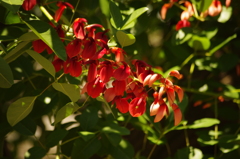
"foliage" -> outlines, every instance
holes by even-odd
[[[240,47],[238,20],[240,2],[226,0],[192,0],[188,1],[168,0],[135,1],[101,0],[97,1],[89,0],[67,0],[63,1],[43,0],[0,0],[0,92],[0,158],[27,158],[31,159],[46,158],[107,158],[126,159],[130,158],[201,159],[217,158],[221,159],[240,158],[240,115],[239,85],[240,67],[239,55]],[[28,150],[21,154],[19,149],[25,146]]]

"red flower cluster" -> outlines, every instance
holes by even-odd
[[[184,27],[190,27],[191,25],[189,21],[188,21],[190,17],[194,15],[194,10],[192,4],[188,1],[184,1],[184,3],[183,3],[186,8],[187,9],[182,12],[180,17],[181,19],[176,25],[176,30],[178,30]],[[209,15],[210,16],[216,16],[220,14],[222,10],[222,6],[220,1],[218,0],[213,0],[212,3],[206,11],[201,13],[201,17],[205,17]],[[172,7],[174,3],[178,2],[178,0],[170,0],[170,2],[163,5],[160,11],[160,15],[163,20],[165,20],[167,12],[168,9]],[[226,7],[229,7],[231,0],[226,0],[226,4],[225,2]]]
[[[160,121],[164,116],[168,114],[168,106],[166,105],[166,101],[163,97],[165,93],[168,100],[169,106],[173,109],[175,120],[175,126],[181,121],[182,116],[181,112],[175,102],[175,92],[177,93],[179,101],[182,101],[183,97],[183,90],[178,86],[174,85],[169,79],[162,77],[162,75],[155,73],[151,70],[151,66],[140,60],[132,60],[131,63],[127,63],[124,58],[126,53],[122,48],[114,47],[109,48],[107,44],[109,39],[106,35],[107,31],[99,24],[93,24],[89,25],[87,20],[83,18],[76,18],[72,25],[73,35],[73,40],[66,45],[67,60],[65,62],[56,56],[54,57],[53,64],[57,72],[61,70],[66,74],[69,74],[74,77],[79,77],[82,73],[82,68],[87,68],[88,72],[86,84],[82,90],[82,93],[86,93],[93,98],[96,98],[103,94],[106,101],[116,105],[116,108],[122,113],[129,113],[134,117],[141,116],[146,110],[146,101],[148,97],[147,90],[160,90],[154,94],[154,101],[150,109],[150,115],[156,115],[154,122]],[[33,48],[36,52],[41,53],[46,49],[49,54],[53,51],[41,40],[37,40],[33,42]],[[56,13],[55,18],[56,23],[60,18],[64,9],[67,7],[73,8],[70,5],[64,2],[58,3],[59,9]],[[63,40],[65,34],[60,24],[57,27],[53,26],[59,35]],[[182,78],[178,71],[171,71],[169,76],[173,76],[179,79]],[[112,54],[115,60],[112,60],[102,57],[107,54]]]

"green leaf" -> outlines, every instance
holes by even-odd
[[[7,111],[7,119],[10,125],[13,126],[15,125],[23,119],[31,112],[35,101],[37,97],[38,96],[33,96],[29,97],[23,97],[12,103],[9,107]]]
[[[47,153],[47,151],[42,147],[40,147],[36,146],[31,148],[28,150],[29,151],[25,153],[25,159],[42,159]]]
[[[129,29],[129,26],[132,26],[130,24],[134,21],[141,15],[147,11],[148,11],[148,8],[147,7],[144,7],[140,8],[134,11],[130,16],[130,17],[123,21],[126,21],[121,28],[121,30]]]
[[[80,98],[79,87],[80,86],[71,84],[63,83],[53,83],[52,85],[54,89],[55,89],[61,92],[69,97],[72,102],[77,102]]]
[[[80,127],[84,130],[90,130],[95,127],[99,119],[98,114],[98,109],[94,107],[89,107],[80,115],[76,116],[76,120],[80,123]]]
[[[1,57],[0,58],[0,87],[5,88],[10,88],[13,84],[14,83],[13,79],[13,75],[10,67],[6,61]]]
[[[17,12],[23,3],[23,0],[1,0],[1,4],[6,8],[11,11],[15,13]]]
[[[59,142],[60,141],[68,134],[68,131],[64,129],[58,129],[53,131],[47,136],[46,141],[46,146],[49,148],[57,145]]]
[[[110,2],[107,0],[101,0],[99,1],[101,10],[103,14],[107,17],[111,16],[110,15],[110,10],[109,5],[111,4],[108,4],[112,2],[110,0]]]
[[[21,121],[15,125],[14,124],[13,129],[17,131],[23,135],[33,136],[35,133],[37,126],[35,122],[31,118],[27,117],[25,118]]]
[[[136,40],[134,36],[132,34],[128,34],[123,31],[120,31],[120,30],[116,32],[116,36],[118,41],[122,47],[128,46],[134,44]]]
[[[104,139],[102,140],[108,140],[108,141],[111,145],[115,147],[118,146],[122,138],[119,134],[111,133],[104,133],[100,136]]]
[[[20,43],[5,56],[4,57],[5,61],[8,63],[9,63],[13,61],[23,54],[28,49],[32,46],[32,43],[29,41],[24,41]]]
[[[79,134],[82,138],[83,140],[87,142],[88,141],[94,137],[95,135],[95,133],[93,132],[84,131],[80,131]]]
[[[223,94],[228,97],[238,99],[239,98],[239,94],[236,88],[235,88],[231,85],[225,85],[227,89],[228,90],[225,90]]]
[[[211,4],[213,0],[199,0],[201,1],[197,2],[197,7],[198,11],[203,12],[207,10]]]
[[[175,32],[174,36],[172,38],[172,42],[177,45],[178,45],[182,44],[190,39],[191,39],[192,35],[192,28],[186,27],[184,28],[183,28]]]
[[[230,6],[227,8],[226,6],[222,6],[222,10],[220,15],[218,19],[218,22],[223,23],[227,22],[230,18],[232,14],[232,7]]]
[[[20,36],[18,40],[23,41],[31,41],[39,39],[37,35],[36,37],[36,34],[33,32],[28,32],[26,33],[21,36]]]
[[[20,17],[19,18],[18,14],[15,13],[9,10],[8,10],[5,8],[1,6],[0,7],[0,16],[1,14],[0,18],[0,22],[2,22],[2,23],[7,25],[14,24],[22,23]]]
[[[110,1],[110,12],[113,19],[111,22],[112,24],[116,29],[121,28],[123,21],[121,13],[118,6],[114,3],[115,2]]]
[[[210,47],[211,43],[209,39],[205,37],[201,37],[199,36],[193,35],[191,39],[190,41],[189,39],[188,45],[194,49],[195,50],[208,50]]]
[[[134,158],[134,150],[131,144],[125,140],[122,139],[117,147],[113,146],[112,145],[109,149],[109,151],[111,155],[114,159],[130,159]]]
[[[103,127],[101,131],[105,133],[114,133],[122,135],[129,135],[130,133],[130,132],[127,128],[119,126],[119,125],[115,123],[110,123],[110,122],[107,124],[108,126]]]
[[[58,111],[56,115],[55,121],[54,124],[55,125],[59,122],[63,120],[65,118],[69,116],[75,112],[80,108],[76,103],[72,102],[68,103],[59,110]]]
[[[27,53],[36,61],[50,74],[55,78],[55,74],[56,72],[54,67],[52,63],[44,57],[38,53],[32,50],[26,50]]]
[[[87,142],[80,138],[81,139],[77,139],[74,143],[73,150],[72,148],[71,158],[74,159],[88,159],[97,152],[99,152],[97,151],[101,148],[101,144],[100,141],[96,138],[94,138],[90,140]]]
[[[189,125],[188,126],[189,129],[194,129],[205,128],[210,127],[214,125],[218,124],[221,122],[217,119],[211,118],[205,118],[197,120],[193,123],[195,124]]]
[[[47,23],[43,21],[37,20],[34,20],[30,21],[27,22],[25,20],[24,22],[38,37],[48,45],[59,58],[65,61],[67,57],[66,53],[65,48],[57,33],[54,28],[53,28]]]

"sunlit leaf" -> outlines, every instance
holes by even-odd
[[[113,123],[109,123],[108,126],[103,127],[101,131],[105,133],[114,133],[122,135],[129,135],[130,133],[130,132],[127,128],[120,126],[117,124]]]
[[[116,34],[117,39],[121,46],[123,47],[128,46],[134,44],[136,40],[134,36],[132,34],[128,34],[122,31],[117,31]]]
[[[10,67],[6,61],[1,57],[0,58],[0,87],[3,88],[10,88],[12,86],[13,82],[13,75]]]
[[[7,9],[2,6],[0,6],[0,16],[1,14],[0,18],[0,22],[7,25],[14,24],[22,23],[20,17],[15,13]]]
[[[50,25],[43,21],[37,20],[34,20],[30,21],[24,21],[24,22],[38,37],[48,45],[59,58],[65,61],[67,57],[66,53],[65,48],[56,31]]]
[[[210,47],[211,43],[209,39],[205,37],[201,37],[199,36],[193,35],[191,39],[190,41],[189,39],[188,45],[194,49],[195,50],[208,50]]]
[[[238,99],[239,98],[239,94],[236,88],[235,88],[231,85],[225,85],[228,90],[226,90],[224,91],[224,95],[228,97]]]
[[[53,83],[52,85],[54,89],[55,89],[63,93],[68,96],[71,100],[73,102],[75,102],[79,100],[80,98],[79,87],[80,86],[71,84],[63,83]]]
[[[186,27],[183,28],[175,32],[174,36],[172,38],[172,42],[177,45],[183,44],[185,42],[189,40],[192,36],[192,28]]]
[[[9,10],[15,13],[18,11],[21,6],[23,2],[23,0],[1,0],[1,4]]]
[[[15,125],[20,121],[26,117],[32,110],[35,101],[37,97],[38,96],[33,96],[31,97],[23,97],[12,103],[9,107],[7,111],[7,119],[10,125],[13,126]]]
[[[32,50],[26,50],[27,53],[36,61],[50,74],[55,78],[55,69],[52,63],[44,57],[38,53]]]
[[[218,22],[224,23],[228,21],[230,18],[232,14],[232,7],[231,6],[227,8],[224,6],[222,6],[222,10],[220,15],[218,19]]]
[[[122,17],[121,13],[118,6],[113,2],[111,1],[109,2],[110,6],[110,12],[113,19],[112,22],[111,20],[112,25],[116,27],[116,29],[120,28],[122,25],[123,20]]]
[[[69,116],[75,112],[80,108],[76,103],[71,102],[69,103],[68,103],[60,109],[58,111],[56,115],[55,121],[54,123],[55,125],[59,122],[63,120],[65,118]]]
[[[103,14],[107,17],[111,16],[110,15],[110,11],[109,4],[111,1],[110,2],[107,0],[101,0],[99,1],[101,10]]]
[[[134,21],[141,15],[147,11],[148,11],[148,8],[147,7],[144,7],[140,8],[134,11],[133,12],[129,17],[130,18],[127,18],[123,21],[125,22],[121,28],[121,30],[129,29],[129,24],[130,24]]]
[[[200,119],[195,121],[194,122],[192,125],[188,125],[188,128],[192,129],[205,128],[210,127],[214,125],[218,124],[221,122],[217,119],[211,118],[202,118],[204,119]]]
[[[207,10],[211,4],[213,0],[202,0],[198,1],[194,0],[193,3],[195,3],[197,7],[197,10],[201,12],[203,12]]]
[[[94,132],[84,131],[80,131],[79,134],[84,141],[88,141],[93,138],[96,134]]]
[[[130,143],[123,139],[122,139],[119,144],[119,146],[111,146],[109,151],[110,151],[111,156],[115,159],[130,159],[134,158],[134,149]]]

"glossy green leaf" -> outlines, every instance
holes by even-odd
[[[232,8],[230,5],[227,9],[226,6],[222,6],[222,10],[220,15],[218,19],[218,22],[223,23],[227,22],[231,17],[232,13]]]
[[[88,141],[87,142],[80,138],[80,139],[75,140],[71,155],[71,158],[74,159],[88,159],[97,152],[101,148],[101,144],[98,138],[94,138]]]
[[[65,118],[69,116],[75,112],[80,108],[76,103],[72,102],[68,103],[59,110],[58,111],[56,115],[55,121],[54,123],[55,125],[59,122],[63,120]]]
[[[109,5],[111,4],[108,4],[112,2],[111,1],[105,0],[101,0],[99,1],[101,10],[103,14],[107,17],[111,16],[110,15],[110,10]]]
[[[112,22],[111,20],[112,25],[116,27],[116,29],[121,28],[123,21],[121,13],[118,6],[113,2],[111,1],[109,2],[110,6],[110,12],[113,19]]]
[[[18,40],[23,41],[31,41],[39,39],[38,35],[37,37],[36,34],[33,32],[28,32],[26,33],[21,36],[20,36]]]
[[[75,102],[79,100],[80,99],[80,95],[79,91],[80,93],[79,86],[77,85],[70,84],[64,83],[53,83],[52,85],[54,89],[55,89],[61,92],[69,97],[72,102]]]
[[[11,11],[15,13],[17,12],[23,3],[23,0],[1,0],[1,4],[6,8]]]
[[[0,22],[7,25],[14,24],[22,23],[20,17],[19,18],[18,14],[15,13],[9,10],[8,10],[5,8],[1,6],[0,7],[0,16],[1,14],[0,18]]]
[[[144,7],[140,8],[134,11],[133,12],[129,17],[130,18],[127,18],[123,21],[125,22],[121,28],[121,30],[129,29],[128,25],[129,27],[129,23],[130,24],[134,21],[141,15],[147,11],[148,11],[148,8],[147,7]]]
[[[193,35],[191,39],[190,41],[189,39],[188,45],[194,49],[195,50],[208,50],[210,48],[211,44],[210,40],[209,39],[205,37],[201,37],[196,35]]]
[[[95,127],[99,119],[98,114],[98,109],[94,107],[89,107],[84,111],[83,111],[81,115],[76,116],[76,120],[80,123],[80,127],[84,130],[86,130],[84,131],[90,130]]]
[[[46,141],[46,146],[49,148],[57,145],[59,142],[60,141],[67,135],[68,131],[64,129],[58,129],[53,131],[47,136]]]
[[[36,130],[37,126],[35,122],[31,118],[27,117],[26,117],[15,125],[14,124],[13,129],[19,132],[20,134],[25,135],[31,136],[35,135]]]
[[[50,74],[55,78],[55,74],[56,72],[54,67],[52,63],[47,59],[38,53],[32,50],[26,50],[27,53],[36,61]]]
[[[1,57],[0,58],[0,87],[3,88],[9,88],[13,85],[14,81],[13,80],[13,75],[10,67],[6,61]]]
[[[31,112],[34,105],[35,99],[36,101],[37,96],[32,96],[30,97],[23,97],[12,103],[9,107],[7,111],[7,119],[10,125],[13,126],[15,125],[23,119]]]
[[[47,151],[42,147],[37,146],[30,148],[25,154],[25,159],[42,159],[47,153]]]
[[[123,31],[117,31],[116,34],[117,39],[121,46],[122,47],[128,46],[134,44],[136,40],[134,36],[131,34],[126,33]]]
[[[24,41],[20,43],[12,50],[5,56],[4,55],[4,60],[8,63],[9,63],[15,60],[24,53],[25,53],[25,51],[31,47],[32,43],[28,41]]]
[[[205,128],[213,126],[213,125],[220,124],[220,121],[218,119],[210,118],[202,118],[204,119],[200,119],[195,121],[194,122],[192,125],[188,125],[188,128],[193,129]]]
[[[65,48],[57,33],[54,28],[53,28],[47,23],[43,21],[37,20],[34,20],[30,21],[24,21],[24,22],[38,37],[48,45],[59,58],[65,61],[67,57],[66,53]]]

